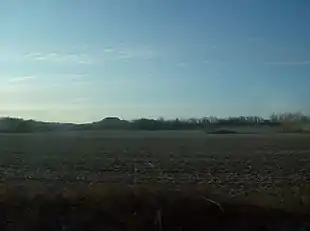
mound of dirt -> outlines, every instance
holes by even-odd
[[[220,130],[217,130],[213,131],[207,133],[209,134],[237,134],[239,133],[233,130],[219,129]]]

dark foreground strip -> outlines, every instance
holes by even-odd
[[[92,191],[82,193],[74,192],[69,192],[61,194],[51,192],[39,195],[25,196],[22,192],[16,193],[2,192],[0,207],[0,230],[54,231],[78,231],[82,230],[89,231],[101,230],[120,231],[126,230],[139,231],[179,231],[196,230],[243,231],[249,230],[304,231],[310,230],[310,213],[291,213],[281,210],[262,208],[255,206],[237,204],[222,202],[209,198],[205,195],[186,193],[182,191],[165,191],[139,190],[132,188],[128,190],[118,190],[106,192],[102,191],[96,191],[93,187]]]

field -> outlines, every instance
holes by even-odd
[[[222,213],[224,205],[228,206],[227,212],[234,205],[259,207],[266,210],[301,213],[307,213],[310,206],[310,136],[294,134],[268,135],[208,135],[202,132],[191,131],[131,132],[111,131],[107,132],[80,132],[21,134],[0,134],[0,172],[2,203],[11,203],[14,197],[38,199],[37,195],[54,197],[61,194],[65,199],[79,198],[102,197],[112,193],[115,200],[115,195],[130,195],[148,195],[147,204],[162,217],[166,210],[150,202],[157,194],[167,205],[169,196],[176,199],[193,198],[200,205],[204,202]],[[159,222],[154,230],[162,230],[164,225]],[[18,230],[14,225],[10,228],[6,225],[3,230]],[[138,230],[137,226],[132,225],[132,230]],[[4,213],[5,209],[1,206],[0,213]],[[170,230],[188,230],[184,228]]]

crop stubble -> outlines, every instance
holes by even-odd
[[[65,185],[94,186],[121,185],[130,187],[139,186],[181,188],[205,190],[214,198],[219,198],[231,201],[247,202],[275,207],[283,207],[298,208],[310,205],[310,136],[304,135],[208,135],[198,132],[82,132],[76,133],[68,132],[66,133],[56,133],[13,135],[0,134],[0,170],[2,185],[12,188],[26,188],[30,185],[35,185],[36,190],[62,190]]]

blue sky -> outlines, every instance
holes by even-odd
[[[222,117],[241,115],[253,115],[266,116],[274,112],[295,111],[310,113],[310,0],[284,1],[280,0],[90,0],[6,0],[0,2],[0,116],[13,116],[43,120],[81,122],[97,120],[107,116],[117,116],[127,119],[142,117],[188,118],[214,115]]]

